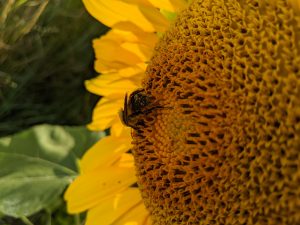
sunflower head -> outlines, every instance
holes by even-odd
[[[300,153],[300,53],[299,37],[300,31],[299,14],[289,1],[282,0],[270,1],[241,1],[195,0],[188,8],[180,14],[175,23],[159,42],[148,68],[143,86],[146,95],[154,100],[146,105],[151,109],[139,117],[140,122],[133,134],[134,142],[133,151],[137,169],[138,182],[146,205],[152,216],[154,224],[242,224],[300,224]]]

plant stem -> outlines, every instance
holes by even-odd
[[[50,0],[45,0],[47,1],[42,2],[38,9],[37,10],[34,14],[32,18],[26,25],[26,26],[22,27],[24,28],[20,30],[22,31],[20,32],[22,36],[25,35],[31,31],[31,30],[37,22],[39,18],[42,14],[46,7],[49,1]]]
[[[76,214],[74,217],[75,223],[75,225],[81,225],[80,214]]]
[[[24,216],[20,218],[26,225],[35,225],[26,217]]]
[[[51,225],[52,223],[52,215],[50,210],[46,210],[48,216],[47,225]]]
[[[3,10],[1,14],[0,23],[3,24],[4,24],[11,9],[15,1],[16,0],[8,0],[5,5]]]

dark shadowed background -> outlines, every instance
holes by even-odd
[[[0,137],[14,135],[11,140],[19,141],[26,149],[29,145],[23,144],[25,136],[26,141],[32,141],[26,137],[34,137],[33,132],[18,134],[22,131],[35,125],[41,124],[68,125],[66,126],[84,125],[90,122],[92,109],[96,102],[98,97],[87,92],[84,87],[84,81],[97,75],[93,69],[94,56],[91,42],[93,38],[99,37],[106,32],[107,28],[91,17],[85,10],[81,0],[0,0],[0,108]],[[0,225],[17,225],[21,224],[32,225],[73,225],[82,223],[80,216],[71,216],[67,215],[62,197],[61,197],[30,217],[14,218],[0,213]],[[76,128],[70,136],[87,138],[81,148],[77,156],[82,155],[84,150],[83,145],[90,146],[92,142],[89,135],[83,128]],[[63,140],[59,132],[69,132],[68,129],[57,127],[51,129],[52,134],[58,135],[57,139]],[[8,151],[9,147],[1,151]],[[24,149],[25,155],[27,150]]]

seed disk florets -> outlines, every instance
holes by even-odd
[[[142,116],[143,123],[139,124],[134,134],[134,153],[139,184],[145,203],[151,214],[154,224],[226,224],[230,225],[237,224],[300,224],[300,39],[300,22],[299,13],[285,0],[196,0],[184,11],[178,17],[175,23],[161,40],[149,65],[143,87],[146,93],[162,106]]]

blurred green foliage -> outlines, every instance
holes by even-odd
[[[100,133],[90,132],[84,127],[75,127],[40,125],[11,136],[0,138],[0,164],[2,168],[0,171],[0,212],[7,216],[0,218],[0,224],[5,224],[8,220],[12,224],[21,224],[27,221],[37,221],[33,224],[59,224],[58,220],[63,224],[69,224],[62,221],[69,221],[74,220],[70,225],[75,223],[79,216],[71,216],[66,214],[65,207],[62,196],[64,190],[79,173],[77,163],[84,153],[86,149],[90,148],[95,142],[105,135],[104,132]],[[20,218],[18,219],[12,219],[11,217]]]
[[[94,76],[93,67],[93,53],[91,40],[106,32],[107,28],[92,18],[85,10],[80,0],[1,0],[0,6],[1,15],[0,20],[0,136],[7,135],[36,124],[44,123],[70,125],[77,125],[89,123],[92,108],[97,98],[86,91],[83,84],[85,80]]]
[[[66,125],[84,125],[90,121],[92,109],[98,98],[87,92],[84,87],[84,81],[96,75],[93,69],[94,54],[91,43],[92,39],[100,36],[106,32],[107,28],[91,17],[84,8],[81,0],[0,0],[0,137],[16,133],[34,125],[44,123]],[[68,128],[57,127],[50,132],[38,130],[34,126],[31,130],[19,133],[13,136],[0,139],[1,167],[9,161],[22,161],[23,166],[19,167],[13,164],[6,164],[6,171],[9,176],[26,176],[22,172],[23,168],[29,174],[39,173],[38,164],[44,165],[44,169],[51,172],[51,166],[47,167],[43,160],[48,160],[67,167],[76,173],[76,161],[95,140],[84,143],[77,140],[83,141],[91,135],[82,128],[69,128],[74,131],[68,131]],[[62,198],[62,187],[67,184],[63,183],[52,202],[46,201],[38,202],[33,215],[22,212],[25,216],[11,217],[0,213],[0,225],[81,225],[85,215],[72,216],[67,214],[65,203]],[[73,143],[76,147],[60,161],[53,154],[47,155],[52,148],[47,145],[43,145],[44,150],[39,149],[42,140],[48,140],[45,136],[58,139],[53,143],[64,144],[53,149],[60,149],[58,156],[70,148],[68,144]],[[19,193],[25,183],[13,184],[13,179],[8,180],[13,187],[11,197],[18,196],[20,200],[24,194],[14,195],[13,191]],[[2,201],[10,197],[8,181],[2,180],[8,186],[2,185]],[[34,155],[37,151],[44,154],[41,161]],[[67,142],[64,138],[71,136],[74,142]],[[31,165],[27,161],[33,160],[33,172],[29,169]],[[16,210],[25,210],[21,207],[16,209],[9,215],[15,215]],[[67,131],[68,135],[64,135],[62,130]],[[48,131],[54,128],[48,126]],[[34,136],[44,134],[44,137]],[[9,191],[4,195],[3,190]],[[0,180],[7,175],[3,174]]]

